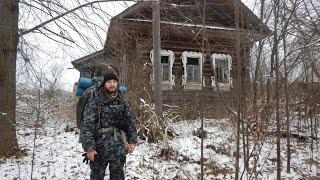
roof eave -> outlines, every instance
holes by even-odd
[[[74,67],[79,70],[82,66],[86,66],[91,63],[96,63],[97,59],[99,59],[99,61],[105,59],[111,59],[109,60],[114,61],[115,59],[115,57],[110,51],[103,49],[88,55],[75,60],[71,62]],[[102,65],[101,63],[100,65]]]
[[[130,14],[133,13],[140,8],[146,5],[149,5],[147,4],[151,2],[139,2],[126,9],[124,11],[117,15],[112,18],[111,20],[121,19]]]

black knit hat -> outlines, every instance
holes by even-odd
[[[117,75],[112,72],[109,72],[105,74],[104,77],[102,85],[103,87],[105,83],[109,80],[116,80],[118,83],[118,79]]]

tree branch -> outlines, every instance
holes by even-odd
[[[59,15],[40,24],[28,30],[22,31],[19,35],[19,37],[23,36],[42,27],[47,24],[60,18],[68,14],[77,10],[86,6],[92,5],[92,4],[104,2],[119,1],[132,1],[137,2],[137,0],[136,1],[132,0],[98,0],[90,2],[89,2],[79,6],[66,12]]]

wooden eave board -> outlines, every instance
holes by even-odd
[[[165,35],[191,37],[189,38],[194,38],[197,36],[201,37],[202,30],[202,26],[189,26],[181,24],[178,24],[180,25],[162,23],[161,26],[161,30]],[[144,33],[150,34],[152,29],[152,22],[150,21],[146,21],[142,22],[133,20],[124,20],[120,22],[119,22],[123,28],[128,30],[129,31],[135,30],[135,32]],[[211,28],[207,27],[206,29],[208,38],[223,37],[226,39],[235,39],[235,30],[231,28],[226,28],[218,27],[216,28],[212,26]],[[245,37],[246,41],[250,41],[254,42],[265,37],[265,35],[264,34],[260,35],[260,32],[251,30],[241,29],[240,30],[240,36]]]
[[[197,24],[202,23],[202,15],[201,8],[190,1],[183,2],[181,1],[162,1],[161,8],[161,20],[176,22],[192,23]],[[206,25],[219,25],[223,27],[234,27],[234,6],[233,1],[229,0],[208,0],[206,8]],[[143,4],[138,3],[131,7],[124,13],[119,14],[116,19],[139,19],[152,20],[152,12],[151,3],[144,2]],[[240,17],[241,21],[239,26],[244,29],[251,29],[257,31],[261,31],[259,30],[260,24],[260,20],[255,16],[253,12],[249,9],[242,3],[241,4]],[[263,25],[263,31],[265,35],[271,33],[267,26]]]
[[[102,50],[98,51],[83,57],[78,59],[71,62],[75,68],[79,67],[83,65],[89,65],[98,64],[102,62],[100,61],[110,61],[110,63],[114,63],[115,59],[111,52],[106,50]]]

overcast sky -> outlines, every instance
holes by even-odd
[[[32,32],[20,38],[20,51],[17,62],[17,80],[29,77],[23,77],[21,69],[26,67],[25,63],[25,59],[30,59],[33,67],[40,71],[40,69],[47,72],[50,77],[50,70],[55,64],[64,68],[61,80],[61,87],[66,90],[70,90],[72,86],[79,78],[79,72],[73,68],[71,61],[87,55],[94,52],[102,49],[105,42],[107,28],[110,19],[121,12],[134,3],[132,2],[107,2],[97,4],[96,4],[107,13],[102,13],[98,16],[92,12],[90,8],[82,8],[83,12],[79,10],[75,11],[81,16],[79,17],[88,20],[89,24],[92,23],[98,24],[101,29],[98,28],[93,30],[88,28],[88,25],[71,14],[65,16],[67,20],[60,18],[59,21],[52,22],[37,31]],[[29,29],[47,20],[57,16],[56,12],[45,10],[41,11],[37,10],[43,8],[38,1],[25,1],[21,0],[20,4],[19,25],[19,29]],[[81,5],[87,0],[71,0],[65,1],[59,0],[58,2],[63,4],[65,8],[72,9],[79,6],[79,1]],[[82,39],[77,32],[67,27],[68,21],[72,23],[78,32],[86,35],[85,39]],[[65,40],[54,35],[49,31],[65,36]],[[54,9],[60,12],[64,12],[66,10],[55,7]],[[21,53],[26,58],[21,58]],[[46,6],[50,5],[54,7],[52,4],[45,4]],[[56,40],[65,44],[57,43]],[[31,3],[31,5],[26,5],[26,3]],[[51,12],[52,17],[48,16]],[[51,34],[48,39],[48,34]]]
[[[65,89],[70,89],[74,82],[76,82],[79,78],[80,74],[78,70],[74,69],[69,69],[65,71],[64,70],[63,80],[64,78]],[[94,52],[94,50],[89,50],[88,52],[79,50],[76,48],[74,48],[72,54],[67,61],[67,67],[72,68],[73,68],[71,61],[76,60],[74,59],[80,58]],[[119,6],[119,4],[117,3],[106,3],[110,5],[108,5],[107,11],[110,15],[114,16],[122,12],[122,11],[126,9],[124,6]],[[105,32],[101,32],[100,36],[103,41],[105,41],[107,35]],[[95,44],[97,45],[96,49],[97,51],[102,49],[104,44],[99,43]],[[87,32],[89,33],[88,35],[89,37],[91,33],[92,34],[93,40],[94,42],[96,39],[97,43],[99,41],[92,33],[93,32]],[[106,29],[108,28],[108,24],[104,24],[104,25]]]

